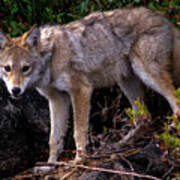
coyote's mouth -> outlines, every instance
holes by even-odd
[[[22,98],[22,95],[12,95],[11,93],[10,97],[13,99],[17,100]]]

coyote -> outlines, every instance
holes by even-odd
[[[71,103],[73,108],[74,128],[74,135],[77,152],[75,158],[75,162],[80,162],[85,159],[87,138],[88,134],[88,123],[91,95],[94,88],[108,87],[117,84],[127,97],[134,110],[138,110],[134,102],[139,97],[141,102],[143,102],[143,84],[151,88],[166,98],[176,116],[180,117],[180,110],[175,97],[173,82],[177,84],[180,83],[180,32],[161,14],[142,7],[138,8],[129,8],[119,9],[107,12],[95,12],[84,18],[65,25],[57,25],[51,26],[47,25],[38,28],[34,27],[20,37],[11,38],[0,31],[0,74],[5,83],[10,94],[15,98],[21,96],[27,88],[35,87],[39,93],[48,99],[49,103],[51,127],[49,144],[50,148],[48,163],[57,161],[59,154],[63,148],[63,139],[66,133],[67,127],[67,120],[69,116],[69,107]],[[49,167],[43,167],[39,170],[48,171]]]

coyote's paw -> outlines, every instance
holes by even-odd
[[[53,171],[54,169],[55,171],[55,167],[53,166],[54,167],[44,166],[42,167],[34,167],[33,172],[37,174],[47,174]]]
[[[87,160],[83,157],[77,157],[71,162],[74,164],[82,164]]]
[[[70,161],[70,163],[72,163],[74,165],[80,164],[84,164],[87,160],[88,155],[84,152],[80,152],[78,151],[74,160]]]

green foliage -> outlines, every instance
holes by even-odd
[[[160,139],[161,141],[164,145],[166,149],[168,149],[172,150],[176,148],[180,147],[180,138],[176,136],[171,134],[168,124],[169,123],[164,123],[164,132],[162,134],[158,135],[156,135],[156,138]],[[176,119],[173,115],[170,119],[171,119],[175,120],[172,122],[177,122],[177,117]],[[178,125],[179,127],[180,129],[180,124]],[[180,135],[180,130],[179,133]]]
[[[180,106],[180,88],[179,88],[175,91],[175,95],[177,99],[177,102]]]
[[[172,135],[171,131],[168,125],[168,122],[164,123],[164,132],[159,135],[156,135],[156,138],[160,139],[161,141],[167,149],[171,149],[179,148],[180,146],[180,138],[177,136],[180,136],[180,124],[178,118],[173,115],[169,117],[167,117],[168,121],[172,122],[173,125],[174,123],[174,128],[175,128],[177,132],[175,132],[177,133]],[[140,103],[139,97],[136,101],[135,99],[135,104],[138,110],[134,112],[131,108],[127,108],[125,111],[128,116],[130,120],[131,125],[135,125],[136,123],[136,121],[143,120],[144,118],[149,116],[148,111],[144,103]],[[180,89],[177,89],[175,92],[176,96],[178,100],[179,103],[180,101]]]
[[[145,119],[141,117],[148,117],[149,113],[148,115],[148,111],[144,103],[141,103],[139,98],[137,98],[134,103],[135,103],[136,106],[138,110],[134,112],[131,108],[127,108],[125,111],[128,116],[130,119],[130,121],[131,125],[135,125],[136,123],[136,121],[143,119]]]
[[[141,103],[139,98],[137,98],[134,103],[135,103],[136,107],[137,105],[138,111],[134,114],[138,117],[139,117],[143,115],[147,116],[148,115],[148,111],[144,103]]]
[[[173,23],[178,24],[180,23],[179,6],[179,0],[170,0],[172,1],[166,0],[162,1],[158,0],[149,0],[151,1],[143,0],[121,0],[123,1],[115,0],[77,0],[75,1],[69,0],[13,0],[0,0],[0,26],[4,31],[8,33],[12,36],[16,36],[20,35],[25,31],[31,26],[35,24],[42,25],[48,23],[52,24],[59,23],[63,24],[71,21],[76,20],[86,15],[95,11],[104,11],[127,6],[145,6],[149,8],[154,10],[158,10],[167,16]]]
[[[135,125],[136,121],[135,115],[133,110],[131,109],[133,108],[128,108],[126,109],[125,110],[125,111],[128,117],[129,117],[130,123],[131,125]]]
[[[104,133],[108,132],[108,128],[105,126],[103,126],[103,133]]]
[[[173,124],[174,127],[173,128],[176,129],[176,132],[174,133],[171,132],[172,130],[173,129],[168,125],[169,123],[164,123],[164,129],[163,133],[159,134],[161,135],[156,135],[156,138],[160,139],[161,143],[162,142],[166,149],[171,150],[169,151],[175,153],[173,154],[175,157],[176,153],[176,150],[179,151],[180,143],[180,125],[179,120],[175,115],[171,115],[173,116],[167,117],[168,121],[172,124]],[[175,92],[175,96],[176,94],[178,104],[180,104],[180,88],[178,88]]]
[[[166,118],[171,122],[173,122],[174,125],[177,131],[177,134],[180,135],[180,124],[178,118],[173,115],[169,117]]]

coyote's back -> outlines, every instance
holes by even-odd
[[[64,59],[67,59],[71,65],[72,69],[85,74],[94,87],[102,87],[111,85],[118,82],[121,77],[127,77],[132,71],[131,67],[133,52],[137,51],[147,58],[150,61],[155,61],[159,64],[158,60],[162,64],[159,66],[166,66],[168,60],[162,61],[158,59],[170,59],[166,58],[172,50],[172,37],[171,30],[172,26],[168,20],[162,16],[144,8],[137,8],[135,9],[125,9],[112,11],[103,13],[101,12],[94,13],[81,20],[73,22],[60,28],[59,26],[48,26],[41,29],[41,34],[45,39],[42,38],[42,44],[48,40],[47,33],[57,43],[56,47],[60,48],[59,55],[61,57],[61,52],[63,57],[64,58],[59,58],[55,64],[61,64]],[[64,46],[65,42],[67,45]]]

